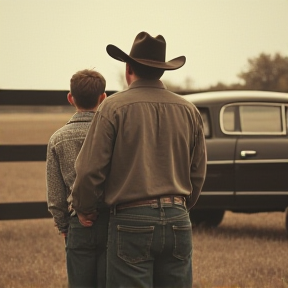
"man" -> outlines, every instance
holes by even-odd
[[[197,201],[204,181],[206,170],[206,152],[202,119],[196,107],[181,97],[167,90],[159,79],[166,70],[174,70],[183,66],[186,60],[183,55],[165,63],[166,44],[163,36],[152,37],[147,32],[141,32],[136,36],[129,56],[114,45],[108,45],[106,49],[110,56],[126,63],[126,79],[129,86],[127,90],[115,94],[106,99],[98,109],[76,163],[77,176],[72,191],[72,204],[75,210],[87,214],[97,211],[98,199],[104,196],[106,202],[111,208],[108,236],[107,267],[107,287],[191,287],[192,283],[192,230],[188,211]]]
[[[66,256],[69,287],[105,287],[105,267],[107,235],[107,228],[109,217],[109,210],[104,208],[99,212],[97,224],[92,224],[97,215],[93,214],[84,219],[80,213],[71,217],[68,209],[69,205],[67,198],[70,194],[73,183],[75,179],[75,173],[74,164],[87,133],[96,110],[99,105],[106,97],[105,90],[106,82],[103,76],[98,72],[91,70],[82,70],[73,75],[70,81],[70,91],[67,96],[68,102],[76,108],[76,112],[68,123],[54,133],[50,138],[47,149],[47,196],[48,208],[52,215],[56,226],[59,233],[65,237],[66,247]]]

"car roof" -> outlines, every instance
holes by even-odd
[[[195,104],[209,104],[241,102],[279,102],[283,103],[288,102],[288,93],[268,91],[250,90],[226,90],[224,91],[212,91],[196,93],[191,94],[183,95],[184,99]]]

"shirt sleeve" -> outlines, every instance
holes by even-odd
[[[46,173],[47,198],[48,210],[52,214],[56,226],[61,233],[65,233],[68,231],[69,221],[69,217],[66,186],[63,179],[61,171],[60,166],[56,152],[53,146],[49,141],[47,148]]]
[[[77,212],[86,213],[92,213],[96,211],[98,206],[104,201],[104,191],[105,181],[109,172],[111,159],[113,151],[115,131],[112,122],[103,116],[98,110],[94,117],[85,140],[75,163],[76,177],[72,190],[71,197],[72,208]]]
[[[187,207],[189,211],[196,203],[200,195],[205,179],[206,175],[207,155],[206,147],[204,130],[203,123],[200,113],[197,114],[198,126],[197,133],[195,133],[194,146],[192,154],[190,177],[192,185],[192,193],[188,199]]]

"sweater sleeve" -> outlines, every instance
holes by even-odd
[[[60,168],[60,164],[55,150],[55,146],[54,148],[50,141],[47,146],[46,175],[47,197],[48,210],[52,215],[56,226],[61,233],[65,233],[68,231],[69,221],[69,217],[66,186],[64,182]]]

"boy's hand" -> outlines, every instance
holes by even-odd
[[[79,213],[77,212],[78,217],[80,224],[86,227],[89,227],[93,225],[93,222],[95,222],[97,218],[97,213],[95,212],[96,213],[85,214]]]

